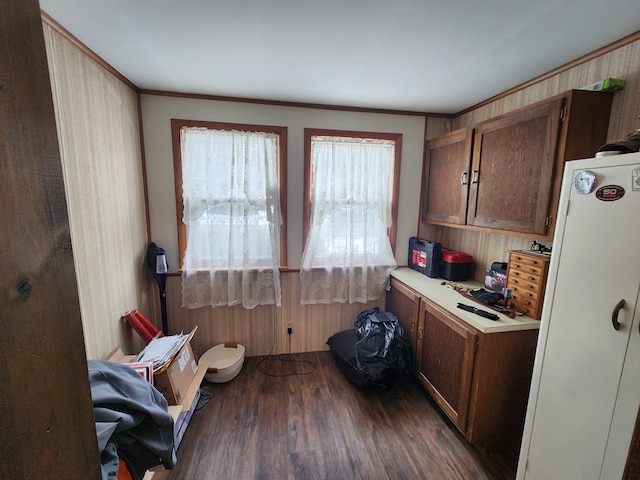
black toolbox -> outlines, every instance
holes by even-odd
[[[408,258],[408,266],[413,269],[418,271],[430,277],[435,278],[440,277],[442,257],[442,248],[440,243],[422,239],[415,237],[411,237],[409,241]]]

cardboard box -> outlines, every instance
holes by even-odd
[[[197,328],[197,326],[189,335],[187,342],[173,359],[168,366],[161,370],[154,373],[154,385],[165,397],[170,405],[174,405],[183,404],[184,397],[196,374],[198,367],[190,342]]]
[[[163,395],[166,398],[169,405],[177,405],[182,404],[186,393],[192,382],[196,374],[198,367],[190,342],[198,327],[195,327],[189,334],[187,342],[173,359],[168,366],[161,370],[153,373],[153,384]],[[104,360],[125,363],[130,363],[135,362],[136,355],[124,355],[119,347],[108,354]]]
[[[200,386],[207,370],[206,365],[199,365],[196,374],[183,399],[183,405],[181,405],[181,411],[178,416],[174,420],[174,442],[176,450],[177,450],[193,415],[201,395],[200,392]]]
[[[158,467],[155,469],[151,469],[146,471],[143,480],[166,480],[169,476],[172,470],[167,470],[162,467]]]
[[[175,449],[177,451],[195,411],[200,397],[200,386],[207,370],[207,365],[199,365],[195,376],[184,397],[185,405],[173,405],[168,407],[168,410],[174,420],[174,427],[173,432]],[[161,465],[147,471],[143,480],[165,480],[169,475],[172,470],[165,470]]]
[[[169,368],[153,378],[164,378],[170,385],[171,391],[178,394],[182,399],[183,403],[179,404],[169,404],[168,411],[174,421],[173,436],[175,449],[177,450],[185,434],[197,406],[200,395],[200,386],[207,371],[207,365],[197,365],[191,348],[190,341],[196,331],[197,327],[189,334],[189,339],[170,365],[175,367],[169,373]],[[136,355],[125,355],[118,346],[103,359],[110,361],[125,363],[135,362]],[[144,480],[166,480],[171,471],[159,465],[145,472]],[[188,376],[189,380],[186,386],[181,384]]]
[[[145,362],[135,362],[136,355],[125,355],[120,348],[121,347],[117,347],[104,357],[104,360],[107,361],[120,363],[124,363],[129,365],[137,371],[136,366],[143,365],[151,365],[152,370],[152,364]],[[150,384],[151,382],[153,385],[153,376],[151,371],[150,379],[151,378]],[[142,376],[145,377],[141,372],[137,372]]]
[[[199,389],[196,395],[193,400],[189,409],[185,411],[181,412],[177,419],[174,423],[174,443],[176,450],[178,449],[193,415],[196,407],[201,395]]]

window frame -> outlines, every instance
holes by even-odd
[[[391,140],[395,142],[394,153],[394,157],[392,191],[391,197],[392,201],[391,209],[392,219],[392,225],[386,230],[391,246],[392,251],[395,255],[397,228],[398,205],[402,143],[403,133],[369,132],[345,130],[306,128],[304,130],[304,164],[303,217],[303,249],[306,244],[310,227],[312,202],[311,195],[312,176],[311,165],[311,141],[313,136],[328,136],[350,138],[360,138],[378,140]]]
[[[287,126],[262,125],[209,121],[178,119],[171,118],[171,131],[174,171],[174,180],[178,242],[179,267],[177,271],[182,272],[184,256],[186,249],[186,226],[182,220],[184,211],[182,192],[182,163],[180,133],[182,127],[197,127],[215,130],[236,130],[248,132],[255,132],[271,133],[279,135],[277,165],[279,188],[279,195],[282,223],[280,227],[280,269],[287,269],[287,243],[286,239],[287,229],[287,150],[288,146],[287,137]]]

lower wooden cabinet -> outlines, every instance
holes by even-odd
[[[463,323],[426,299],[422,299],[421,303],[416,356],[416,369],[419,380],[427,391],[459,429],[464,432],[466,428],[467,416],[477,340],[477,334]]]
[[[418,324],[420,308],[420,295],[395,279],[391,279],[391,287],[387,293],[386,302],[387,306],[391,304],[394,308],[393,312],[399,321],[410,341],[413,358],[415,365],[415,358]]]
[[[515,455],[519,451],[533,366],[538,330],[532,329],[483,332],[428,297],[419,293],[397,279],[392,277],[390,290],[387,296],[386,310],[395,314],[403,325],[418,325],[412,337],[416,376],[423,387],[470,443],[486,451],[498,451]]]

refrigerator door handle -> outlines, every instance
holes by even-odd
[[[620,310],[624,307],[625,303],[625,299],[621,299],[615,307],[612,313],[612,321],[613,327],[615,330],[619,330],[621,325],[622,324],[618,321],[618,317]]]

